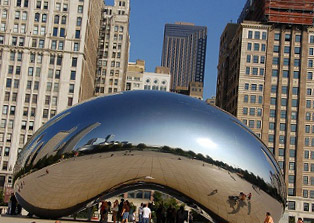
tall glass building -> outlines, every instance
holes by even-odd
[[[162,66],[170,68],[171,78],[171,90],[176,90],[177,87],[189,87],[189,82],[199,82],[203,83],[204,79],[205,65],[206,50],[207,34],[207,27],[203,26],[196,26],[190,23],[177,23],[173,24],[165,24],[164,37],[162,56],[162,60],[161,64]]]

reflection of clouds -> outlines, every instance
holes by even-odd
[[[202,147],[206,148],[207,149],[215,149],[217,148],[217,144],[213,142],[213,141],[208,138],[197,138],[196,140],[198,144]]]

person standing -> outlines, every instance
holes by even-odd
[[[15,196],[13,192],[11,195],[10,201],[11,203],[11,207],[10,214],[12,215],[16,215],[16,209],[17,201]]]
[[[117,215],[119,210],[119,204],[118,200],[115,200],[113,205],[112,212],[112,219],[113,223],[116,223],[117,219]]]
[[[297,223],[304,223],[302,219],[303,218],[298,218],[298,219]]]
[[[146,203],[143,209],[143,223],[150,223],[151,216],[151,212],[150,207],[149,209]]]
[[[270,213],[268,211],[266,214],[266,219],[265,217],[264,223],[274,223],[273,218],[272,218]]]
[[[143,203],[141,203],[140,208],[139,206],[138,213],[139,223],[143,223]]]
[[[127,199],[126,201],[124,201],[121,215],[122,217],[122,223],[128,222],[130,207],[130,205]]]
[[[122,213],[123,207],[124,199],[121,199],[121,201],[118,207],[117,221],[120,221],[121,223],[122,219]]]

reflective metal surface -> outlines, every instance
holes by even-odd
[[[201,208],[217,222],[263,222],[266,212],[271,212],[276,223],[283,214],[286,198],[285,186],[278,165],[264,144],[234,117],[201,101],[185,96],[171,93],[148,91],[133,91],[110,96],[97,98],[68,109],[51,120],[36,132],[25,147],[15,166],[15,195],[25,209],[41,217],[58,217],[70,214],[94,201],[137,188],[151,188],[166,192],[186,202],[194,208]],[[241,192],[252,195],[251,199],[238,199]]]

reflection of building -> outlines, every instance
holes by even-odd
[[[101,14],[99,9],[103,7],[103,0],[67,1],[1,1],[0,9],[1,13],[0,44],[1,48],[0,55],[1,70],[0,79],[0,106],[1,110],[0,119],[0,187],[4,186],[3,182],[12,183],[11,173],[18,153],[26,142],[40,126],[57,113],[78,102],[93,96],[93,92],[96,68],[97,44]]]
[[[251,16],[257,16],[256,21],[245,21],[240,24],[228,24],[221,36],[219,65],[218,66],[217,97],[216,105],[226,110],[236,116],[254,132],[257,136],[261,138],[275,156],[284,174],[288,192],[290,222],[295,222],[295,218],[300,217],[314,221],[313,215],[308,212],[314,209],[314,148],[314,127],[313,123],[314,113],[314,80],[313,76],[314,70],[314,30],[311,26],[313,21],[313,12],[314,1],[310,0],[305,4],[298,1],[248,1],[248,5],[252,2],[254,7],[258,4],[273,4],[274,8],[269,13],[279,13],[286,16],[273,17],[268,15],[264,18],[269,22],[263,22],[257,13],[245,15],[248,11],[263,12],[262,8],[248,7],[242,15],[245,19],[251,19]],[[310,16],[310,24],[305,20]],[[277,11],[279,4],[282,11]]]
[[[213,96],[210,98],[206,99],[206,103],[211,105],[215,105],[216,103],[216,98],[217,97]]]
[[[141,60],[137,60],[136,63],[129,63],[126,78],[126,90],[152,90],[169,91],[170,89],[170,76],[169,69],[165,67],[156,67],[155,72],[145,72],[145,61]]]
[[[177,86],[178,87],[189,87],[190,82],[204,82],[205,62],[206,51],[207,33],[207,28],[203,26],[196,26],[190,23],[177,23],[173,24],[165,24],[164,37],[162,56],[162,61],[161,65],[170,69],[171,77],[171,90],[175,90]]]
[[[203,83],[197,82],[190,82],[189,85],[189,87],[181,87],[179,86],[175,88],[174,92],[181,94],[187,95],[198,99],[203,99]]]
[[[98,55],[98,59],[96,79],[96,85],[95,92],[96,96],[106,94],[110,94],[116,92],[120,92],[124,90],[124,81],[128,63],[129,41],[129,13],[130,11],[129,0],[120,1],[118,0],[114,0],[114,6],[104,6],[103,15],[100,33]]]

